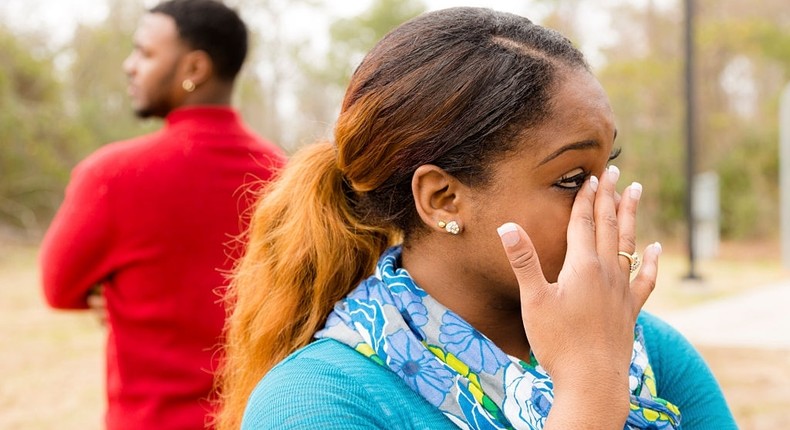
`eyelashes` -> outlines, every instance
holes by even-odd
[[[568,174],[564,175],[555,183],[555,186],[561,189],[575,192],[579,190],[590,173],[581,169],[576,169]]]
[[[619,157],[621,155],[622,151],[622,147],[618,147],[613,149],[609,156],[608,161],[612,161]]]
[[[578,168],[562,176],[554,185],[556,187],[564,191],[575,193],[581,188],[585,180],[590,176],[591,172],[580,168]],[[609,163],[620,156],[622,152],[622,148],[618,147],[618,148],[613,149],[608,158]]]

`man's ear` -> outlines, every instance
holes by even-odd
[[[198,87],[209,80],[214,73],[213,67],[213,63],[209,55],[204,50],[195,50],[186,53],[182,59],[182,80],[189,79]]]
[[[433,230],[445,232],[445,225],[454,220],[458,225],[463,225],[460,208],[463,204],[465,187],[453,176],[435,165],[426,164],[417,168],[412,178],[412,192],[414,197],[416,209],[423,223]]]

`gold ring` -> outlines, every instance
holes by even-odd
[[[634,252],[633,255],[623,251],[619,251],[617,255],[625,257],[629,260],[629,269],[630,273],[634,272],[638,269],[641,264],[641,260],[638,253]]]

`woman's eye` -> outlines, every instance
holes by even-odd
[[[559,179],[555,185],[556,186],[563,189],[576,191],[582,186],[588,175],[588,173],[581,169],[576,169],[564,175]]]

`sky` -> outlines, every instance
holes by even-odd
[[[60,46],[69,40],[77,24],[81,22],[89,23],[100,21],[108,14],[107,4],[101,0],[0,0],[0,16],[15,29],[36,31],[42,33],[56,46]],[[583,21],[579,23],[580,31],[584,39],[578,42],[590,61],[595,64],[598,49],[612,41],[613,34],[609,29],[612,24],[602,5],[606,5],[629,0],[600,0],[595,2],[579,2]],[[509,0],[424,0],[430,10],[454,6],[483,6],[524,15],[539,22],[546,13],[546,9],[528,0],[517,1]],[[327,17],[316,14],[306,15],[303,9],[286,18],[291,22],[285,27],[302,34],[318,31],[325,31],[328,24]],[[335,16],[349,16],[360,12],[369,4],[369,0],[348,1],[344,0],[335,0],[337,7],[332,9]],[[148,6],[155,4],[157,0],[145,0]],[[664,0],[665,4],[674,0]]]
[[[34,31],[49,40],[53,48],[60,48],[69,41],[78,23],[93,23],[101,21],[108,13],[107,0],[0,0],[0,21],[19,31]],[[633,5],[643,5],[649,2],[662,9],[680,7],[680,0],[564,0],[568,4],[577,3],[579,41],[575,40],[589,63],[595,68],[601,67],[605,61],[602,49],[617,42],[617,36],[613,29],[616,24],[608,13],[609,6],[626,3]],[[329,49],[326,35],[332,18],[355,15],[365,10],[372,0],[328,0],[324,3],[333,6],[327,9],[330,15],[306,7],[289,9],[282,21],[282,28],[288,29],[298,40],[307,40],[318,53]],[[482,6],[523,15],[539,23],[549,12],[545,4],[535,0],[423,0],[429,10],[458,6]],[[60,67],[68,63],[68,56],[59,56],[56,62]],[[142,0],[146,7],[152,7],[161,0]],[[246,23],[254,29],[255,21],[248,18]],[[226,0],[230,5],[234,4],[235,0]],[[304,36],[316,33],[317,37]],[[289,0],[279,0],[287,5]]]

